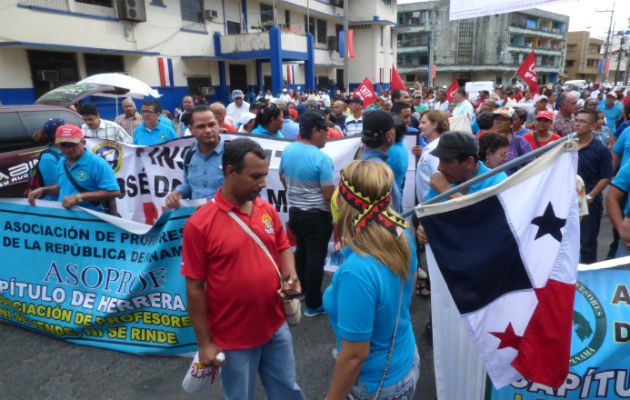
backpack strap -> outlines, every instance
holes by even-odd
[[[183,163],[184,176],[186,176],[187,175],[189,166],[193,156],[196,150],[195,151],[194,145],[192,145],[187,148],[188,150],[184,158]]]
[[[60,159],[60,155],[56,152],[52,150],[47,148],[48,149],[44,149],[40,154],[39,158],[41,161],[41,157],[45,154],[51,154],[58,162]]]

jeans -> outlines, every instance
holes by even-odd
[[[589,214],[584,216],[581,222],[580,227],[581,263],[588,264],[593,263],[597,261],[597,237],[599,233],[601,220],[603,212],[603,207],[601,199],[597,199],[588,205],[589,210]]]
[[[615,256],[614,258],[618,258],[628,256],[630,255],[630,249],[628,249],[619,239],[616,251]]]
[[[382,388],[380,395],[378,399],[375,398],[376,392],[368,392],[362,380],[358,378],[353,387],[351,393],[348,398],[352,400],[411,400],[415,392],[416,386],[419,376],[419,355],[416,347],[414,361],[410,370],[405,377],[395,384]]]
[[[259,375],[267,397],[271,400],[280,399],[289,399],[304,400],[305,396],[296,382],[295,362],[291,335],[286,321],[273,335],[267,342],[260,346],[248,349],[223,351],[227,357],[220,376],[223,392],[226,400],[253,400],[255,395],[255,385],[257,372]]]
[[[325,257],[327,253],[329,240],[333,229],[331,212],[314,209],[305,211],[291,206],[289,210],[289,227],[296,238],[295,264],[297,273],[305,296],[305,305],[310,309],[316,309],[322,305],[322,294],[321,287],[323,278]]]

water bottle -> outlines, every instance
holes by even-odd
[[[183,390],[189,394],[196,393],[209,386],[213,383],[216,377],[220,375],[221,369],[220,367],[216,368],[212,366],[205,366],[199,362],[199,354],[197,352],[183,380],[182,385]],[[225,362],[225,354],[221,352],[216,355],[217,362]]]

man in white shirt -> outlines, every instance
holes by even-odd
[[[101,119],[98,110],[94,104],[83,104],[80,108],[79,114],[80,113],[85,123],[82,126],[83,133],[84,137],[88,137],[97,138],[131,144],[133,140],[131,136],[120,126],[114,122]]]
[[[283,101],[286,105],[287,104],[291,101],[291,98],[288,93],[286,88],[283,88],[281,94],[279,97],[279,99]]]
[[[474,110],[471,103],[467,99],[467,94],[464,88],[459,87],[453,94],[453,98],[457,104],[451,115],[455,116],[467,114],[472,122],[474,115]]]
[[[249,113],[250,104],[244,101],[244,95],[241,90],[235,89],[232,93],[233,102],[228,105],[226,109],[226,115],[233,121],[238,121],[240,118],[240,116],[246,113]]]
[[[447,98],[447,91],[443,89],[439,89],[437,92],[435,100],[433,104],[430,108],[433,109],[442,111],[446,113],[448,112],[448,106],[449,102]]]
[[[440,159],[430,153],[437,147],[441,133],[448,129],[448,119],[444,113],[439,112],[439,110],[431,110],[424,113],[419,122],[419,126],[422,136],[428,143],[423,150],[418,162],[416,169],[416,196],[418,202],[423,202],[430,188],[429,184],[431,177],[438,169]]]

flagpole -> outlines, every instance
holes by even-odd
[[[447,191],[440,194],[423,203],[420,203],[413,208],[402,213],[401,216],[404,218],[411,216],[417,208],[424,205],[428,205],[436,203],[444,199],[453,194],[460,192],[477,183],[495,175],[522,164],[526,161],[534,157],[536,157],[548,151],[572,138],[576,137],[576,134],[571,134],[530,152],[522,155],[483,174],[475,177],[452,188]]]
[[[344,37],[343,45],[344,43],[343,54],[343,59],[344,65],[343,76],[344,82],[343,81],[344,88],[342,89],[349,91],[349,57],[348,53],[349,43],[349,26],[348,22],[349,18],[349,9],[348,11],[349,4],[348,0],[344,0],[343,4],[344,12],[344,18],[343,23],[344,29],[343,33]]]

